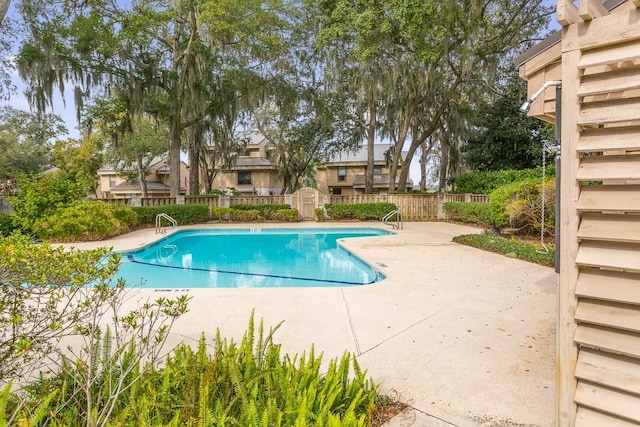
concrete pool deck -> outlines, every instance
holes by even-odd
[[[185,293],[193,297],[188,312],[173,326],[170,344],[194,343],[204,331],[210,338],[219,326],[223,337],[241,338],[253,308],[257,319],[263,318],[267,327],[285,321],[275,335],[275,341],[291,354],[307,350],[314,344],[316,352],[324,352],[325,360],[339,356],[346,350],[358,354],[358,361],[385,393],[396,393],[413,408],[389,422],[389,427],[410,426],[555,426],[555,345],[556,277],[552,269],[453,243],[452,236],[480,232],[478,228],[439,222],[411,223],[393,235],[346,240],[345,247],[386,274],[386,279],[373,285],[330,288],[244,288],[188,289],[188,282],[179,291],[137,290],[141,298]],[[157,239],[154,229],[143,229],[107,241],[72,244],[79,249],[106,246],[118,251],[136,249]],[[377,223],[322,223],[305,222],[294,224],[260,224],[259,227],[385,227]],[[248,228],[256,226],[211,224],[177,229],[212,227]]]

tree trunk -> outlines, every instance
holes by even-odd
[[[0,0],[0,27],[2,27],[2,23],[5,17],[7,12],[10,5],[10,0]]]
[[[200,133],[198,130],[199,125],[193,125],[187,129],[189,165],[189,185],[188,194],[193,195],[199,195],[200,191],[200,144],[201,146]]]
[[[411,163],[416,150],[419,144],[412,144],[407,152],[406,156],[403,160],[402,166],[400,170],[400,173],[398,186],[398,190],[403,192],[406,191],[408,179],[410,168]]]
[[[148,188],[142,160],[141,158],[137,158],[136,161],[138,177],[139,183],[140,183],[141,195],[142,198],[148,198]]]
[[[178,111],[174,111],[171,120],[170,130],[171,134],[171,143],[169,155],[169,176],[170,196],[175,197],[180,195],[180,159],[181,137],[181,128],[180,111],[178,107]]]
[[[420,177],[419,188],[422,192],[426,191],[426,181],[427,167],[428,155],[430,150],[431,149],[427,150],[427,144],[425,140],[421,146],[421,154],[419,162],[420,164]]]
[[[204,190],[204,194],[208,194],[211,192],[212,184],[213,180],[212,175],[213,174],[208,171],[208,163],[205,159],[205,161],[200,162],[199,167],[200,171],[199,172],[200,174],[203,178]]]
[[[440,192],[442,193],[446,192],[446,181],[449,162],[449,146],[443,146],[441,141],[441,153],[439,179],[439,185],[438,187]]]
[[[399,163],[399,159],[402,155],[402,149],[407,136],[409,127],[408,122],[406,122],[402,130],[399,138],[394,147],[393,157],[391,162],[389,184],[389,194],[395,194],[395,179],[397,175],[398,171]]]
[[[365,173],[365,193],[369,194],[373,193],[374,167],[374,149],[377,118],[377,111],[374,94],[372,95],[370,101],[370,115],[367,133],[367,165]]]

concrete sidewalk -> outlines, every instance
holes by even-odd
[[[356,353],[360,364],[381,386],[381,392],[398,395],[414,409],[393,419],[388,426],[554,426],[556,277],[552,269],[452,243],[452,237],[461,234],[478,233],[479,229],[445,223],[425,223],[407,223],[396,235],[346,240],[343,246],[385,273],[388,279],[373,285],[341,288],[187,289],[170,292],[191,294],[190,311],[179,320],[172,331],[171,344],[197,341],[202,331],[211,336],[218,326],[224,336],[239,339],[247,325],[251,310],[270,327],[284,321],[274,338],[289,353],[307,351],[312,345],[327,358],[339,357],[346,350]],[[157,238],[152,228],[103,242],[76,244],[76,247],[112,246],[116,250],[135,249]],[[294,227],[333,226],[379,226],[374,223],[299,223]],[[139,290],[142,299],[162,291]]]

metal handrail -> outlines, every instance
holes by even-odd
[[[164,219],[170,222],[174,229],[177,225],[177,221],[166,213],[161,213],[156,216],[155,226],[156,224],[156,234],[162,234],[166,233],[166,229],[163,229],[161,226],[162,219]]]
[[[400,211],[398,210],[393,210],[385,215],[382,220],[383,224],[393,227],[395,229],[403,229],[403,224],[402,215]],[[389,224],[389,220],[395,215],[396,217],[396,224],[390,223]]]

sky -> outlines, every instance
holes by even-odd
[[[51,112],[61,117],[66,124],[70,138],[79,138],[80,134],[78,127],[75,105],[74,104],[73,90],[70,84],[64,95],[64,102],[59,90],[55,93]],[[16,70],[12,74],[12,80],[17,89],[17,93],[11,96],[8,101],[0,100],[0,106],[9,106],[21,110],[30,111],[29,103],[23,93],[24,89],[24,85]],[[418,161],[418,154],[417,152],[411,165],[410,176],[416,186],[420,179],[420,169]],[[556,20],[554,15],[551,19],[549,30],[558,30],[560,27]],[[555,6],[555,0],[545,0],[544,3],[548,6]],[[7,16],[10,16],[15,13],[13,1]]]

